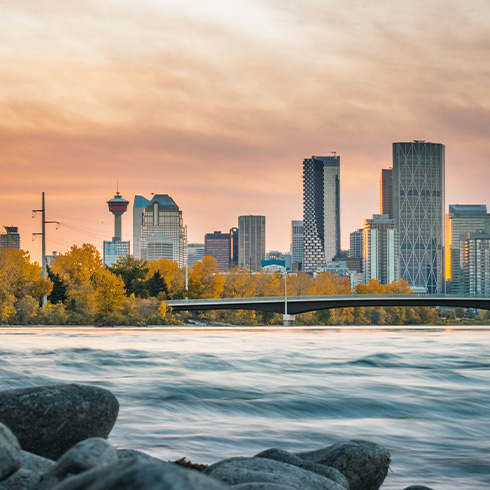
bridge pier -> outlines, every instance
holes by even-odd
[[[295,315],[285,314],[283,314],[283,325],[286,326],[294,326],[295,319]]]

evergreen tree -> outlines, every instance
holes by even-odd
[[[47,273],[49,278],[53,284],[53,287],[51,292],[47,298],[52,304],[59,303],[64,303],[66,299],[66,286],[58,273],[54,273],[48,265],[47,268]]]
[[[166,298],[168,298],[168,288],[165,280],[157,269],[154,274],[146,281],[146,287],[151,298],[152,297],[157,297],[160,293],[164,293]]]

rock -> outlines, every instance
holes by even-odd
[[[48,472],[55,464],[55,462],[49,459],[30,453],[26,451],[22,451],[22,469],[30,471],[41,475]]]
[[[91,438],[78,443],[61,456],[57,462],[47,473],[43,475],[38,484],[36,485],[35,490],[49,490],[70,476],[79,474],[95,467],[102,466],[112,465],[119,462],[118,454],[115,448],[102,438]]]
[[[158,463],[162,461],[149,455],[146,453],[137,450],[127,449],[118,449],[117,451],[119,462],[123,462],[127,464],[140,463],[148,463],[153,462]]]
[[[50,470],[55,465],[54,461],[29,453],[25,451],[21,451],[22,455],[22,464],[21,468],[4,481],[0,482],[0,490],[31,490],[39,481],[42,475]]]
[[[270,459],[259,457],[261,458],[235,458],[227,459],[209,466],[204,473],[212,477],[222,481],[230,485],[238,485],[248,483],[264,483],[268,482],[291,487],[302,490],[306,489],[311,490],[345,490],[345,488],[337,483],[325,477],[299,467]]]
[[[116,420],[119,408],[118,402],[114,395],[107,390],[95,387],[72,384],[28,388],[0,391],[0,421],[6,424],[18,438],[22,449],[55,460],[78,442],[93,437],[107,438]]]
[[[324,465],[311,463],[299,457],[279,449],[273,448],[261,452],[255,456],[274,460],[290,464],[318,474],[330,479],[349,490],[349,485],[344,475],[334,468]]]
[[[271,483],[272,482],[255,482],[253,483],[248,483],[232,486],[231,488],[235,490],[297,490],[296,487],[292,487],[287,485]]]
[[[0,482],[0,490],[31,490],[33,486],[37,483],[39,479],[39,475],[37,473],[21,468],[8,478]]]
[[[430,488],[425,486],[419,485],[414,485],[407,487],[403,490],[434,490]]]
[[[194,470],[183,468],[171,463],[137,463],[130,465],[123,463],[107,467],[97,468],[66,480],[51,490],[171,490],[226,490],[230,488],[218,481]]]
[[[10,429],[4,425],[0,423],[0,481],[3,480],[20,468],[22,461],[21,449],[17,439]]]
[[[304,460],[314,463],[326,465],[335,468],[344,474],[349,484],[350,490],[378,490],[386,477],[391,459],[390,453],[385,447],[368,441],[356,440],[341,442],[329,447],[315,451],[295,454]]]

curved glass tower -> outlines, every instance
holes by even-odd
[[[393,143],[393,210],[396,228],[398,229],[400,258],[401,278],[407,281],[411,287],[420,292],[424,291],[431,294],[444,294],[444,260],[445,226],[444,214],[445,208],[445,147],[441,144],[416,140],[412,142],[401,142]]]

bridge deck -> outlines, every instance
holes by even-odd
[[[287,313],[291,315],[325,309],[351,307],[384,307],[403,306],[408,307],[427,306],[464,307],[490,310],[490,298],[477,296],[427,295],[419,295],[415,294],[403,295],[336,295],[314,296],[291,296],[287,298]],[[229,309],[241,309],[265,311],[280,313],[285,313],[286,302],[284,296],[278,297],[230,298],[174,300],[167,302],[174,311],[195,311]]]

